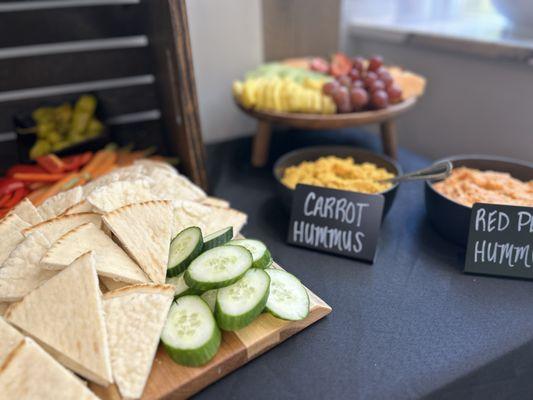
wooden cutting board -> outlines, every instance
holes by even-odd
[[[194,368],[182,366],[175,363],[168,357],[162,346],[159,347],[142,399],[149,400],[157,400],[166,398],[179,399],[188,398],[226,375],[327,315],[332,311],[331,307],[308,289],[310,301],[310,313],[306,319],[292,322],[278,319],[266,313],[261,315],[250,325],[236,332],[223,332],[221,345],[218,353],[206,366]],[[120,400],[121,398],[116,387],[112,384],[109,388],[104,388],[91,384],[91,389],[100,397],[105,400]],[[278,264],[274,264],[274,267],[281,268]]]

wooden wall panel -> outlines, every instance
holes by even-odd
[[[36,57],[24,57],[0,60],[0,91],[3,91],[80,82],[103,79],[108,79],[145,74],[150,72],[151,68],[149,54],[146,47],[119,49],[44,55]]]
[[[270,61],[293,57],[298,57],[312,55],[326,56],[338,50],[340,14],[340,0],[263,0],[263,25],[265,60]]]
[[[144,20],[141,7],[137,5],[127,5],[125,6],[101,6],[49,9],[0,13],[0,47],[33,45],[37,44],[127,36],[143,34],[144,28]]]

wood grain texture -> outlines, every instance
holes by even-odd
[[[262,120],[258,120],[257,130],[253,140],[251,156],[251,162],[253,166],[257,167],[261,167],[265,165],[268,160],[270,142],[272,130],[270,122]]]
[[[44,55],[36,57],[25,57],[0,60],[0,91],[14,90],[39,87],[104,79],[108,79],[147,74],[151,72],[151,66],[149,54],[146,47],[110,50],[90,51]]]
[[[136,35],[141,34],[144,28],[144,22],[141,7],[134,5],[116,6],[99,6],[37,10],[0,13],[0,47],[31,45],[69,41],[85,40]]]
[[[324,114],[288,113],[270,111],[262,111],[244,108],[237,102],[238,107],[247,114],[259,120],[298,128],[309,129],[337,129],[379,123],[393,119],[412,108],[417,102],[417,98],[411,98],[381,110],[352,113],[323,115]]]
[[[331,309],[326,303],[308,289],[310,301],[310,312],[307,318],[301,321],[286,321],[278,319],[268,314],[262,314],[250,325],[236,332],[223,332],[221,346],[216,356],[205,366],[196,368],[181,366],[172,361],[160,345],[142,399],[147,400],[174,399],[184,399],[189,397],[270,349],[330,313]],[[105,389],[91,384],[91,388],[104,400],[120,400],[114,386]],[[278,264],[273,265],[277,268],[281,268]]]
[[[205,163],[205,151],[201,134],[193,66],[186,10],[185,0],[153,0],[146,9],[148,20],[148,31],[157,79],[157,85],[163,116],[163,122],[166,130],[168,144],[174,154],[179,157],[185,174],[189,176],[193,182],[207,190],[207,177]]]
[[[397,157],[398,147],[398,143],[396,127],[396,122],[389,120],[384,122],[380,124],[380,131],[383,150],[385,154],[394,159],[398,158]]]

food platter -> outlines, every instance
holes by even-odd
[[[263,314],[250,325],[236,332],[223,332],[221,348],[213,360],[204,366],[196,368],[182,366],[173,362],[161,346],[158,349],[142,400],[157,400],[165,398],[184,399],[189,397],[272,348],[330,313],[332,308],[307,288],[310,300],[310,311],[308,317],[301,321],[285,321],[275,318],[268,314]],[[104,400],[117,400],[121,398],[114,384],[104,389],[96,385],[91,385],[91,389]],[[278,264],[273,264],[277,268],[281,268]]]
[[[353,127],[370,124],[377,124],[385,122],[395,118],[414,107],[417,101],[417,98],[409,98],[397,104],[391,105],[384,109],[368,111],[339,114],[319,114],[297,113],[286,113],[261,110],[247,109],[237,102],[237,106],[244,112],[252,117],[262,121],[299,128],[308,129],[333,129]]]
[[[267,246],[261,240],[244,238],[238,234],[248,218],[245,214],[232,208],[226,201],[210,197],[164,161],[140,159],[128,166],[120,167],[85,184],[53,195],[37,206],[27,198],[0,220],[0,230],[6,238],[0,249],[0,391],[7,398],[16,398],[30,386],[31,394],[25,398],[54,398],[96,400],[95,393],[103,399],[152,399],[188,397],[330,313],[332,309],[291,274],[275,263]],[[50,371],[27,377],[17,372],[29,364],[49,367]]]

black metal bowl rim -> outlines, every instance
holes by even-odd
[[[461,154],[459,155],[451,156],[436,160],[432,165],[445,161],[460,161],[479,160],[490,161],[505,162],[522,166],[529,168],[533,170],[533,163],[529,162],[508,157],[488,155],[484,154]],[[436,182],[436,180],[426,180],[425,182],[427,186],[435,193],[439,196],[447,200],[452,202],[458,206],[466,210],[471,210],[471,208],[457,202],[443,195],[434,188],[432,184]]]
[[[280,163],[291,156],[305,151],[316,149],[355,149],[360,152],[370,154],[390,163],[396,168],[398,176],[404,172],[398,162],[389,157],[385,155],[381,154],[368,150],[354,147],[346,146],[336,146],[318,145],[316,146],[312,146],[296,149],[284,154],[276,160],[273,166],[273,173],[276,179],[279,183],[285,187],[290,190],[295,190],[286,186],[281,182],[281,178],[277,172]],[[374,194],[380,194],[385,195],[385,194],[394,190],[399,186],[399,183],[397,182],[388,189],[382,192],[376,193]],[[321,157],[327,156],[326,154]]]

